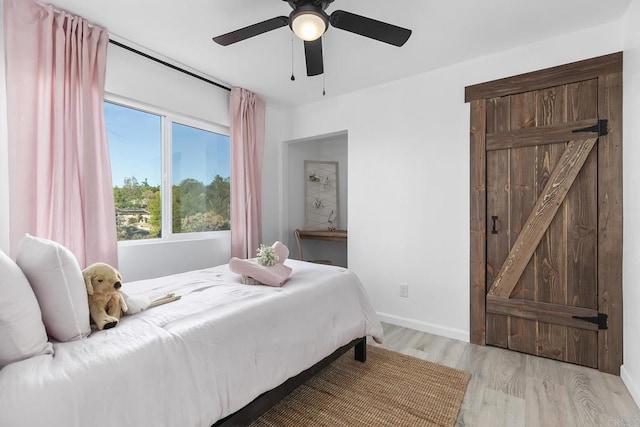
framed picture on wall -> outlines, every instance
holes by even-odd
[[[318,161],[304,160],[305,200],[305,224],[304,228],[307,230],[333,230],[338,229],[338,161]]]

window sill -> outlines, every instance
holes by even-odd
[[[169,243],[184,242],[208,240],[216,240],[230,237],[231,230],[225,230],[223,231],[188,233],[175,234],[170,237],[150,239],[129,240],[117,241],[118,247],[138,246],[149,245],[165,244]]]

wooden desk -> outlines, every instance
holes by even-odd
[[[347,241],[347,230],[324,231],[322,230],[302,230],[296,229],[294,233],[296,240],[298,251],[298,258],[303,261],[303,255],[302,246],[300,240],[303,239],[309,239],[329,241]]]

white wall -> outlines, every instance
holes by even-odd
[[[182,114],[228,127],[230,123],[229,112],[229,91],[199,80],[145,58],[113,44],[109,44],[105,88],[106,92],[115,94]],[[124,40],[123,43],[137,48],[133,43]],[[161,59],[166,59],[155,53],[150,53]]]
[[[224,264],[229,261],[230,243],[230,231],[223,231],[218,238],[160,242],[143,242],[134,244],[124,243],[119,245],[118,254],[118,268],[122,274],[125,282],[129,282],[135,280],[152,278]]]
[[[283,163],[282,159],[283,145],[278,143],[282,140],[282,126],[283,112],[267,107],[266,116],[265,151],[263,161],[263,176],[262,189],[263,201],[262,224],[263,231],[262,236],[262,241],[266,244],[271,244],[278,240],[284,243],[282,229],[283,229],[282,206],[280,202],[284,196],[281,184],[283,177]]]
[[[349,267],[358,274],[371,296],[373,304],[384,320],[426,331],[464,340],[469,340],[469,107],[464,102],[464,88],[468,85],[610,53],[622,50],[622,32],[620,23],[614,23],[437,70],[392,83],[289,110],[283,130],[283,141],[347,130],[349,135],[349,242],[348,247]],[[400,282],[409,283],[409,299],[399,297]]]
[[[3,1],[0,0],[0,249],[8,254],[10,249],[9,238],[9,188],[8,143],[7,126],[6,103],[5,68],[4,35],[3,24],[4,20],[3,15]]]
[[[623,77],[624,139],[623,177],[624,187],[624,225],[623,254],[624,360],[621,376],[636,402],[640,407],[640,337],[638,333],[640,329],[640,276],[640,225],[637,220],[640,216],[640,169],[637,162],[640,157],[640,121],[636,118],[640,117],[640,25],[640,2],[636,1],[631,3],[624,20],[624,73]]]

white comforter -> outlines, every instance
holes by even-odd
[[[104,426],[208,426],[243,407],[263,392],[273,388],[317,362],[351,340],[367,335],[381,341],[382,328],[357,277],[347,269],[288,260],[286,264],[293,268],[291,278],[282,288],[242,285],[239,277],[225,266],[125,284],[123,289],[131,295],[143,294],[155,299],[171,292],[182,296],[181,300],[123,318],[120,324],[113,329],[92,333],[87,339],[66,343],[54,343],[54,356],[41,356],[11,364],[0,370],[0,426],[98,427]]]

